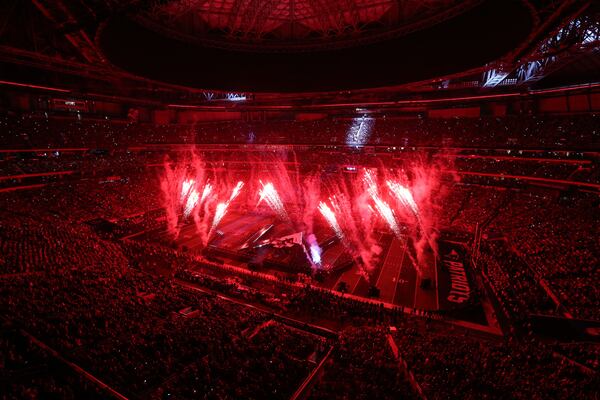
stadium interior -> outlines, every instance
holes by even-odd
[[[600,3],[590,0],[4,0],[0,2],[0,399],[394,399],[599,399],[600,384]]]

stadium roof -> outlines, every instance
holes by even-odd
[[[195,13],[186,8],[181,18],[189,20],[202,15],[205,21],[192,29],[190,23],[177,23],[178,19],[160,18],[161,11],[155,11],[149,21],[147,13],[133,17],[116,17],[109,20],[100,32],[99,43],[109,61],[128,71],[157,80],[185,86],[216,89],[269,92],[323,91],[360,89],[387,86],[428,79],[477,67],[503,56],[519,46],[530,34],[533,26],[531,13],[524,2],[491,0],[464,3],[459,14],[452,2],[431,2],[432,8],[415,7],[407,20],[422,14],[438,15],[449,8],[455,10],[452,19],[439,18],[409,30],[404,29],[410,24],[397,21],[386,29],[364,29],[356,34],[348,30],[349,15],[358,9],[359,1],[337,1],[336,11],[329,8],[326,1],[301,2],[303,14],[290,16],[290,2],[284,1],[259,23],[247,20],[230,7],[235,4],[226,1],[228,21],[214,10],[203,14],[194,7]],[[365,2],[363,10],[370,11],[356,14],[357,19],[373,21],[385,15],[383,3]],[[304,27],[317,35],[299,37],[290,30],[288,24],[297,25],[304,21]],[[168,2],[157,8],[172,16],[177,2]],[[224,30],[222,34],[198,33],[209,24]],[[345,28],[333,29],[336,20]],[[247,4],[249,0],[241,0],[239,4]],[[328,18],[316,18],[322,14]]]
[[[308,51],[320,48],[353,47],[358,43],[372,42],[418,30],[455,16],[477,5],[479,0],[458,1],[454,0],[169,0],[155,2],[138,14],[135,19],[146,26],[182,40],[205,45],[251,51],[280,51],[285,52]]]
[[[295,104],[356,103],[473,95],[481,93],[536,89],[572,84],[598,82],[600,31],[599,6],[590,0],[475,0],[471,1],[437,0],[37,0],[7,0],[0,3],[0,84],[19,89],[53,87],[72,96],[121,98],[125,101],[164,104],[214,104],[215,99],[246,98],[246,102],[228,105],[238,107],[251,104]]]

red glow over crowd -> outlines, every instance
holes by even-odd
[[[462,150],[450,147],[418,148],[381,147],[374,156],[343,146],[317,151],[310,147],[278,146],[276,155],[256,144],[257,153],[247,154],[233,140],[222,153],[201,145],[191,152],[109,150],[5,153],[0,162],[4,189],[35,184],[37,188],[3,191],[0,200],[0,246],[2,333],[0,340],[3,377],[15,377],[2,385],[7,398],[104,398],[108,397],[181,398],[290,398],[300,392],[309,398],[470,398],[594,398],[600,349],[593,340],[598,316],[599,195],[577,183],[598,184],[598,159],[583,151],[537,150],[533,153],[521,152],[518,146],[529,139],[515,130],[514,153],[494,149],[494,137],[489,138],[489,150]],[[428,260],[438,257],[438,240],[449,235],[464,244],[470,260],[468,266],[473,299],[463,309],[433,310],[385,302],[376,292],[385,285],[382,270],[395,255],[389,241],[406,242],[405,256],[423,277],[433,275]],[[271,270],[205,254],[204,249],[225,233],[221,230],[244,215],[263,215],[302,234],[305,259],[313,268],[302,273]],[[329,275],[320,269],[330,261],[332,236],[370,288],[368,297],[341,279],[327,287]],[[502,178],[506,171],[520,176],[573,181],[571,189]],[[80,127],[107,141],[123,127],[105,128],[84,124]],[[24,118],[9,122],[34,136]],[[448,132],[461,132],[462,121],[447,123]],[[339,122],[320,123],[317,129],[334,130]],[[35,175],[69,170],[74,172],[59,177]],[[192,249],[178,243],[194,239],[200,244]],[[225,123],[234,139],[241,128]],[[64,121],[65,139],[71,134],[72,122]],[[174,134],[155,125],[151,130],[162,135]],[[563,119],[563,124],[582,124],[579,118]],[[515,119],[507,118],[505,130],[514,129]]]

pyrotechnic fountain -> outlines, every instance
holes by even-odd
[[[399,177],[397,168],[389,169],[384,166],[360,170],[351,175],[341,173],[330,176],[325,180],[316,174],[304,176],[298,170],[290,172],[283,162],[273,161],[273,168],[266,173],[251,168],[246,174],[250,188],[238,206],[252,202],[251,193],[257,193],[258,199],[255,205],[265,204],[288,229],[301,232],[304,239],[306,256],[312,266],[321,266],[322,252],[313,231],[316,215],[321,216],[346,249],[357,261],[363,274],[367,276],[377,263],[381,252],[379,235],[387,229],[399,240],[408,240],[413,249],[407,257],[415,258],[415,264],[418,269],[425,246],[436,251],[435,235],[432,230],[436,226],[432,190],[439,187],[439,179],[432,169],[425,168],[422,163],[410,165],[409,173],[412,178],[408,178],[404,169]],[[207,169],[204,162],[197,156],[191,156],[188,161],[175,164],[166,162],[161,184],[169,229],[176,239],[181,225],[192,216],[203,243],[207,244],[216,229],[228,213],[232,202],[240,196],[245,185],[244,181],[231,179],[226,170],[219,172]],[[324,201],[320,195],[328,195]]]
[[[259,181],[262,187],[259,192],[260,197],[257,206],[264,200],[265,200],[269,207],[283,220],[289,220],[289,218],[279,195],[277,191],[271,182],[265,184],[261,181]]]

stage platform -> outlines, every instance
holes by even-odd
[[[439,253],[437,257],[433,251],[425,251],[420,267],[421,273],[417,272],[414,251],[408,237],[399,238],[388,232],[375,232],[377,240],[382,250],[378,261],[366,277],[360,270],[358,263],[354,262],[345,247],[338,241],[326,246],[321,256],[324,265],[338,266],[333,271],[322,275],[323,279],[313,283],[320,287],[337,290],[342,286],[346,287],[347,293],[368,298],[372,285],[379,289],[379,300],[396,305],[425,310],[457,310],[475,304],[473,285],[468,266],[464,244],[441,239],[439,243]],[[264,262],[273,250],[267,246],[258,251],[254,248],[258,243],[270,241],[297,233],[292,225],[277,220],[274,216],[257,212],[243,213],[230,212],[223,220],[208,247],[204,247],[193,223],[182,226],[178,238],[174,241],[167,230],[161,229],[139,235],[136,239],[156,241],[193,253],[202,254],[240,267],[258,269],[262,272],[292,276],[300,271],[296,268],[285,269],[285,265],[276,267]],[[320,243],[333,234],[326,226],[314,226],[315,235]]]

